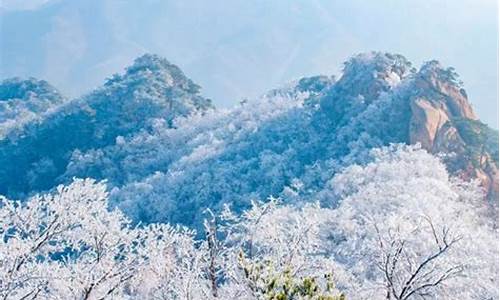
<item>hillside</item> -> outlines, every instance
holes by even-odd
[[[179,68],[165,60],[153,55],[145,55],[135,60],[133,65],[127,68],[125,74],[112,76],[102,87],[83,97],[65,102],[53,109],[49,113],[41,114],[36,122],[28,122],[21,131],[0,140],[0,163],[3,167],[0,171],[0,194],[19,197],[35,192],[50,189],[60,182],[59,177],[65,172],[74,151],[84,151],[101,148],[114,144],[117,137],[130,135],[150,127],[159,119],[170,124],[175,117],[186,115],[196,110],[204,111],[212,107],[210,101],[199,95],[199,87],[186,77]]]
[[[419,144],[429,152],[447,154],[444,158],[450,172],[467,180],[478,178],[492,200],[498,195],[498,156],[494,131],[478,121],[453,68],[443,68],[437,61],[430,61],[417,70],[401,55],[373,52],[355,56],[346,62],[341,78],[318,76],[302,79],[285,88],[272,91],[258,101],[243,103],[229,110],[211,110],[210,101],[200,96],[198,86],[185,77],[177,67],[155,56],[147,55],[137,59],[124,75],[115,75],[96,91],[63,105],[40,123],[32,124],[18,137],[3,140],[0,145],[0,162],[5,166],[0,173],[1,193],[16,196],[49,189],[74,177],[89,177],[108,180],[112,202],[137,221],[165,221],[200,226],[205,207],[220,209],[224,203],[230,203],[238,211],[247,208],[250,200],[292,194],[301,201],[321,200],[325,193],[327,180],[344,168],[354,163],[364,164],[370,161],[369,154],[371,149],[395,143]]]
[[[43,81],[11,79],[0,85],[4,122],[14,124],[0,140],[0,297],[17,300],[32,295],[50,299],[105,299],[331,299],[498,299],[498,222],[498,202],[498,132],[483,124],[476,116],[455,71],[431,60],[417,69],[402,55],[373,52],[354,56],[345,63],[341,77],[319,75],[301,79],[269,92],[256,101],[243,101],[231,109],[216,109],[200,92],[200,87],[187,78],[178,67],[155,55],[143,55],[121,74],[112,76],[102,87],[77,99],[67,100]]]
[[[44,80],[38,80],[34,78],[30,78],[25,80],[18,78],[11,78],[0,82],[0,139],[4,139],[7,135],[14,136],[21,131],[24,125],[41,119],[41,115],[62,104],[65,100],[58,90]]]

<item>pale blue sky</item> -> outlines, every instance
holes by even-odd
[[[498,62],[497,5],[495,0],[353,0],[335,1],[305,0],[301,1],[269,0],[186,1],[146,0],[139,1],[109,0],[0,0],[0,79],[15,76],[33,76],[47,80],[69,96],[76,96],[89,91],[113,73],[120,72],[136,57],[146,52],[156,53],[179,65],[189,77],[202,86],[203,95],[212,98],[218,106],[231,106],[246,97],[252,98],[278,86],[297,78],[319,74],[338,74],[344,61],[353,54],[373,50],[387,51],[403,54],[418,67],[425,60],[438,59],[445,65],[455,67],[464,82],[471,101],[481,119],[498,129]]]

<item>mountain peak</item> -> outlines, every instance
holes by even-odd
[[[131,66],[127,68],[127,70],[131,70],[138,69],[144,67],[152,69],[159,69],[163,68],[167,69],[171,67],[174,67],[178,69],[175,65],[171,64],[167,59],[160,56],[156,54],[147,53],[136,58]]]
[[[435,60],[431,60],[424,63],[419,71],[419,76],[426,78],[431,78],[434,80],[445,81],[455,86],[460,88],[463,86],[463,82],[459,80],[459,76],[453,67],[446,67],[448,68],[443,67],[439,61]]]
[[[344,63],[344,74],[348,74],[352,71],[356,71],[360,69],[366,70],[371,69],[375,71],[382,72],[392,71],[396,72],[399,76],[403,76],[409,74],[412,67],[411,62],[406,59],[403,55],[376,51],[360,53],[351,57],[349,60]]]
[[[371,51],[373,52],[361,53],[354,56],[344,63],[343,74],[339,81],[347,86],[361,85],[361,95],[372,94],[368,91],[364,90],[369,85],[376,88],[378,92],[389,89],[398,83],[408,75],[414,72],[411,63],[403,55]]]
[[[34,98],[45,99],[49,99],[53,101],[61,101],[63,97],[61,95],[57,89],[44,80],[39,80],[35,78],[31,77],[27,79],[22,79],[18,77],[4,79],[0,84],[0,101],[8,101],[16,99],[21,100],[28,100]]]
[[[490,138],[493,134],[485,125],[475,121],[472,109],[453,69],[444,67],[436,61],[425,63],[417,72],[403,55],[378,52],[356,54],[344,64],[344,71],[339,80],[328,76],[303,77],[292,85],[269,93],[279,99],[237,107],[228,112],[206,113],[212,104],[198,92],[199,88],[175,65],[157,55],[147,54],[136,59],[122,74],[114,75],[104,86],[85,96],[66,104],[27,127],[17,139],[6,139],[0,147],[0,193],[16,196],[49,189],[73,176],[109,179],[112,186],[119,189],[113,196],[117,202],[132,203],[162,199],[182,203],[188,209],[190,203],[220,203],[221,199],[236,199],[244,202],[243,197],[256,194],[260,196],[279,195],[287,183],[296,178],[323,186],[322,176],[316,180],[316,166],[335,166],[324,171],[331,175],[346,163],[365,163],[370,149],[396,143],[420,144],[431,153],[454,153],[455,158],[445,160],[453,174],[468,179],[479,178],[491,197],[498,195],[498,153]],[[175,221],[194,220],[195,211],[176,206],[182,213]],[[283,169],[294,169],[287,175],[275,172],[276,156],[281,154]],[[139,220],[151,220],[155,213],[146,215],[139,210]],[[197,188],[210,186],[210,193]],[[157,208],[163,213],[170,208],[162,206]],[[173,122],[178,117],[188,117],[181,122]],[[249,172],[249,165],[256,166],[256,171]],[[217,176],[205,176],[206,170]],[[250,182],[242,188],[240,182]],[[145,185],[149,195],[143,195]],[[168,218],[176,212],[164,214]],[[190,118],[192,112],[199,116]]]
[[[43,121],[38,114],[36,119],[23,117],[27,122],[22,131],[17,132],[2,141],[2,147],[11,147],[22,150],[8,153],[4,156],[0,155],[0,165],[4,166],[0,172],[0,194],[23,195],[29,192],[42,190],[52,187],[57,178],[64,172],[74,152],[79,151],[85,152],[91,149],[105,149],[115,144],[117,139],[132,136],[138,132],[149,130],[159,118],[171,127],[175,118],[205,111],[213,107],[210,100],[200,95],[199,86],[195,84],[176,66],[156,55],[147,54],[137,58],[131,66],[125,69],[124,74],[115,74],[101,87],[84,96],[62,104],[48,114],[43,115]],[[10,108],[13,101],[0,102],[0,139],[10,127],[2,126],[2,115],[17,113],[18,109],[14,110]],[[17,172],[21,175],[13,180],[11,175]],[[5,109],[1,110],[4,103],[10,105]],[[16,164],[8,164],[9,160],[19,162]],[[35,150],[28,150],[35,145]],[[57,150],[53,149],[57,144]]]
[[[333,119],[340,120],[337,122],[348,122],[350,118],[365,110],[370,104],[376,101],[382,93],[389,92],[401,82],[416,71],[409,62],[403,55],[371,51],[373,52],[363,53],[355,55],[345,62],[342,74],[340,78],[329,90],[325,92],[326,96],[320,102],[324,111],[331,115]]]
[[[7,136],[16,134],[23,130],[24,126],[29,123],[40,119],[41,115],[64,102],[64,97],[60,94],[58,90],[51,85],[46,81],[33,78],[23,79],[16,77],[3,80],[0,84],[0,141]]]
[[[410,102],[411,114],[409,132],[409,143],[419,143],[427,150],[432,153],[454,153],[445,159],[448,167],[451,172],[465,179],[478,179],[488,194],[488,199],[498,199],[498,137],[498,133],[479,121],[474,112],[458,75],[452,67],[445,68],[437,60],[432,60],[423,64],[419,71],[410,82],[411,90]]]
[[[151,81],[151,77],[167,86],[180,88],[192,94],[198,94],[201,88],[185,75],[179,67],[171,63],[166,59],[155,54],[144,54],[134,60],[133,64],[125,69],[125,74],[121,75],[114,74],[105,84],[105,86],[109,86],[116,82],[120,82],[129,79],[138,79]]]
[[[437,60],[432,60],[423,64],[415,77],[415,87],[416,97],[432,100],[434,106],[439,106],[445,110],[447,115],[451,118],[462,118],[478,120],[468,99],[467,94],[459,77],[454,68],[450,67],[445,68]]]

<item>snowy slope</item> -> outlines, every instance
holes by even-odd
[[[199,87],[186,78],[178,68],[155,56],[147,55],[140,58],[121,76],[116,74],[101,88],[88,95],[64,105],[40,124],[29,127],[25,136],[14,142],[7,140],[2,142],[0,159],[6,166],[0,173],[1,193],[20,195],[51,188],[57,184],[71,181],[72,177],[89,177],[108,180],[112,201],[136,221],[164,221],[199,226],[206,207],[219,209],[227,202],[237,211],[250,207],[250,199],[265,199],[270,196],[291,195],[303,202],[323,198],[326,181],[344,168],[354,163],[364,164],[370,161],[369,150],[394,143],[419,143],[430,152],[450,152],[463,149],[460,156],[468,161],[485,159],[493,180],[498,163],[493,160],[494,153],[473,157],[459,131],[448,140],[436,137],[441,128],[453,127],[458,118],[477,122],[455,73],[433,61],[425,64],[418,71],[401,55],[373,52],[355,56],[345,63],[343,74],[337,81],[333,77],[319,76],[305,78],[284,88],[271,91],[259,100],[240,104],[230,110],[212,110],[210,101],[199,95]],[[434,111],[417,109],[424,98],[443,116],[438,123],[432,118]],[[468,170],[469,166],[456,166],[456,160],[450,159],[450,169],[458,173]],[[429,133],[427,128],[432,128],[432,141]],[[463,173],[471,178],[480,177]]]

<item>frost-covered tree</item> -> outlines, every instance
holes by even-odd
[[[64,97],[52,86],[47,81],[31,78],[23,80],[17,77],[3,80],[0,84],[0,141],[8,137],[14,138],[22,132],[25,125],[30,123],[43,121],[43,116],[49,113],[65,101]]]
[[[138,250],[138,254],[145,259],[139,268],[128,289],[127,295],[133,299],[184,299],[188,300],[201,299],[212,299],[211,288],[208,276],[208,248],[202,241],[195,241],[193,232],[184,228],[173,227],[165,224],[152,224],[142,229],[144,237],[142,246]]]
[[[122,139],[115,145],[103,148],[74,152],[64,177],[83,176],[95,176],[108,179],[113,188],[111,200],[136,221],[181,223],[201,229],[203,211],[207,206],[219,212],[224,201],[231,201],[233,209],[240,212],[251,207],[250,199],[265,199],[269,196],[287,196],[291,186],[300,182],[303,188],[295,191],[297,201],[314,201],[316,195],[333,175],[352,163],[363,163],[367,161],[370,149],[394,142],[408,142],[409,97],[414,89],[411,84],[411,66],[402,56],[377,53],[356,56],[347,64],[341,78],[337,81],[324,77],[305,78],[292,87],[274,91],[256,102],[240,105],[232,109],[209,112],[202,116],[198,115],[175,119],[174,128],[159,119],[151,131],[142,131],[132,137]],[[363,101],[355,99],[362,94],[366,97]]]
[[[211,101],[199,94],[200,87],[187,78],[179,68],[166,60],[155,55],[146,54],[140,57],[121,75],[114,75],[101,87],[88,94],[73,100],[64,102],[46,113],[37,115],[41,120],[26,123],[20,130],[3,139],[0,127],[0,193],[15,197],[24,197],[32,193],[51,189],[60,183],[59,177],[65,172],[73,151],[90,151],[119,143],[125,137],[150,128],[159,119],[170,125],[175,117],[188,115],[197,111],[201,112],[212,108]],[[0,88],[0,95],[15,96],[22,87],[8,88],[12,85],[3,84]],[[99,169],[93,169],[86,174],[80,174],[79,178],[88,177],[103,179]],[[42,101],[31,101],[41,106]],[[4,101],[0,101],[0,107],[4,106]],[[72,178],[67,178],[69,183]]]
[[[118,210],[109,211],[105,185],[91,180],[76,180],[70,186],[59,186],[56,193],[33,197],[26,204],[1,198],[0,209],[0,294],[1,299],[198,299],[206,298],[203,291],[209,291],[206,276],[206,244],[194,241],[193,232],[184,228],[172,227],[166,224],[151,224],[140,228],[131,226],[130,221]]]
[[[78,180],[66,187],[59,187],[56,193],[33,197],[26,204],[2,198],[0,211],[1,237],[0,242],[1,296],[6,299],[65,299],[69,298],[96,299],[111,297],[122,299],[257,299],[367,299],[455,299],[462,296],[472,299],[495,299],[498,295],[498,249],[497,232],[480,203],[481,192],[474,183],[465,183],[449,176],[439,159],[416,147],[397,145],[372,151],[372,161],[364,166],[354,164],[335,176],[321,194],[323,201],[329,200],[336,204],[329,208],[321,208],[319,204],[287,205],[274,198],[264,202],[254,201],[250,208],[240,214],[226,207],[219,216],[206,215],[206,238],[197,239],[195,231],[165,224],[152,224],[136,227],[118,210],[109,210],[105,185],[89,180]],[[292,196],[301,186],[297,183],[287,193]]]
[[[263,299],[272,294],[276,296],[286,291],[297,296],[289,299],[319,293],[318,287],[325,287],[324,295],[335,292],[330,279],[321,277],[332,272],[326,257],[314,255],[318,247],[317,222],[313,219],[317,206],[299,210],[277,207],[275,200],[265,204],[255,203],[252,209],[239,218],[228,211],[218,219],[225,223],[213,233],[221,236],[220,240],[195,240],[194,231],[165,224],[151,224],[137,228],[118,210],[109,210],[105,185],[90,180],[76,180],[69,186],[60,186],[55,193],[34,197],[24,203],[1,198],[0,214],[0,296],[4,299],[229,299]],[[245,273],[251,264],[266,266],[259,274],[259,280],[254,280]],[[271,289],[261,290],[263,285],[274,280],[275,284]],[[281,290],[280,281],[291,289]],[[242,260],[242,253],[249,256]],[[269,231],[270,226],[277,229]]]
[[[415,110],[416,99],[425,99],[433,116],[437,111],[451,120],[434,140],[436,148],[430,149],[429,141],[426,149],[471,153],[447,160],[451,171],[466,170],[469,177],[475,174],[475,167],[483,167],[494,183],[498,163],[494,141],[476,145],[476,141],[490,140],[494,133],[483,129],[483,134],[471,134],[478,126],[462,126],[451,116],[458,116],[460,111],[471,110],[452,70],[444,68],[436,62],[425,63],[417,72],[402,55],[375,52],[352,56],[345,64],[342,74],[337,80],[322,75],[304,78],[287,87],[270,92],[260,100],[243,103],[231,109],[211,110],[211,102],[199,93],[199,87],[182,74],[179,68],[155,55],[146,55],[140,58],[121,75],[112,76],[100,89],[60,107],[37,124],[29,124],[16,140],[7,139],[0,142],[0,193],[17,198],[23,198],[38,191],[49,190],[60,183],[69,183],[73,177],[107,180],[112,205],[120,208],[136,223],[165,222],[196,227],[198,235],[203,231],[203,211],[208,207],[218,213],[226,202],[231,202],[233,210],[240,212],[251,207],[251,199],[265,200],[268,196],[281,197],[288,203],[320,201],[333,207],[337,204],[320,196],[326,182],[350,164],[366,164],[370,159],[370,150],[394,143],[412,143],[419,138],[426,140],[427,128],[434,128],[435,118],[422,119],[427,113]],[[412,126],[422,130],[412,135]],[[471,165],[470,158],[479,163]]]
[[[141,56],[123,75],[112,76],[102,88],[46,113],[40,122],[28,122],[21,131],[0,141],[0,191],[24,202],[3,199],[0,206],[2,230],[1,249],[2,291],[6,297],[85,298],[109,297],[139,299],[214,299],[308,296],[311,289],[322,292],[314,296],[339,295],[331,289],[330,278],[352,299],[416,299],[424,297],[453,300],[462,295],[472,299],[497,298],[498,270],[494,261],[498,256],[497,232],[482,208],[482,193],[474,183],[466,183],[450,176],[440,160],[415,146],[387,146],[393,143],[412,143],[411,127],[420,124],[413,111],[416,99],[425,99],[431,112],[436,110],[448,117],[462,114],[466,121],[450,118],[437,140],[444,149],[471,152],[460,158],[477,157],[477,166],[482,168],[493,153],[492,132],[470,120],[473,115],[454,72],[430,61],[417,72],[403,56],[375,52],[356,56],[347,62],[339,80],[321,76],[306,78],[289,87],[271,92],[257,102],[247,102],[226,110],[210,111],[210,101],[199,94],[199,87],[186,78],[177,67],[154,55]],[[57,183],[70,183],[75,176],[107,181],[108,188],[87,179],[53,191]],[[53,193],[29,198],[34,192],[52,189]],[[214,212],[204,224],[207,208]]]
[[[98,299],[108,296],[119,295],[121,290],[135,274],[142,258],[136,253],[142,239],[140,232],[129,226],[129,220],[119,211],[107,211],[107,196],[104,184],[97,184],[91,180],[77,180],[67,187],[60,186],[55,194],[34,197],[25,204],[1,198],[0,211],[0,275],[0,295],[5,299]]]
[[[473,183],[465,183],[457,179],[449,177],[444,165],[436,158],[417,147],[403,146],[395,146],[373,151],[373,161],[365,166],[353,165],[333,178],[329,192],[325,191],[329,198],[339,197],[339,205],[332,213],[329,223],[331,247],[335,257],[356,279],[346,284],[346,288],[364,298],[377,299],[417,299],[422,298],[453,299],[464,297],[471,299],[494,299],[498,297],[498,268],[496,262],[498,258],[497,230],[479,202],[483,192]]]
[[[413,249],[407,246],[408,239],[400,236],[399,228],[393,231],[391,230],[385,234],[381,233],[375,225],[379,241],[379,256],[378,267],[383,274],[387,299],[411,299],[417,297],[423,298],[434,295],[436,290],[440,289],[444,285],[450,280],[461,275],[464,270],[465,266],[459,262],[452,263],[446,262],[448,252],[454,250],[461,238],[450,233],[451,229],[445,226],[437,227],[430,218],[426,218],[429,228],[425,230],[425,224],[421,225],[420,231],[430,231],[427,238],[435,240],[435,249],[430,249],[426,252],[419,253],[420,257],[417,256]],[[426,236],[422,234],[423,239]]]
[[[333,275],[335,264],[321,249],[321,236],[318,230],[323,218],[318,217],[325,212],[316,205],[308,205],[301,209],[280,205],[278,199],[271,198],[266,202],[253,202],[251,208],[240,215],[233,212],[227,206],[219,217],[211,217],[206,224],[208,237],[206,245],[208,250],[207,267],[207,276],[211,285],[210,289],[212,297],[226,299],[344,299],[342,294],[335,288]]]

